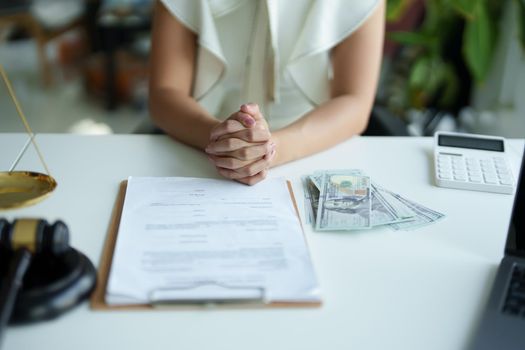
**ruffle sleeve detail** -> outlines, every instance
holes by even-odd
[[[204,98],[209,91],[220,82],[224,76],[227,64],[221,46],[214,18],[222,16],[236,9],[244,0],[161,0],[167,9],[184,25],[198,35],[198,48],[196,66],[196,75],[194,80],[192,96],[199,100]]]
[[[301,33],[288,63],[288,69],[294,82],[306,97],[315,105],[319,105],[330,98],[330,85],[331,65],[328,51],[337,45],[360,27],[373,12],[380,0],[323,0],[321,1],[313,1]]]

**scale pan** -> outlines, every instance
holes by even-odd
[[[51,176],[36,172],[20,171],[15,171],[11,172],[0,172],[0,209],[6,209],[23,207],[35,204],[47,197],[56,187],[57,183]]]

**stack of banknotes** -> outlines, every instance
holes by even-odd
[[[311,224],[317,230],[347,230],[366,229],[377,226],[386,225],[395,230],[410,230],[431,224],[444,217],[445,215],[408,199],[398,194],[388,190],[375,183],[362,171],[358,169],[346,169],[341,170],[317,171],[310,175],[305,175],[301,177],[304,190],[306,217],[307,223]]]

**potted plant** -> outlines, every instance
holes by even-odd
[[[387,34],[390,39],[403,45],[399,58],[402,74],[404,78],[402,83],[397,82],[394,93],[401,94],[395,101],[393,109],[401,109],[415,108],[419,109],[434,108],[455,112],[469,103],[472,86],[483,84],[491,66],[492,58],[499,36],[504,34],[498,32],[499,24],[506,1],[496,0],[424,0],[425,15],[420,27],[415,31],[398,31]],[[400,18],[406,10],[419,0],[387,0],[387,19],[391,21]],[[525,0],[508,0],[517,2],[520,40],[525,50]]]

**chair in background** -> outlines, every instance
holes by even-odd
[[[0,32],[9,30],[10,28],[23,29],[29,36],[35,40],[37,51],[37,55],[43,84],[48,87],[52,82],[52,73],[51,66],[46,53],[46,46],[50,41],[71,30],[83,28],[84,0],[0,0]]]

